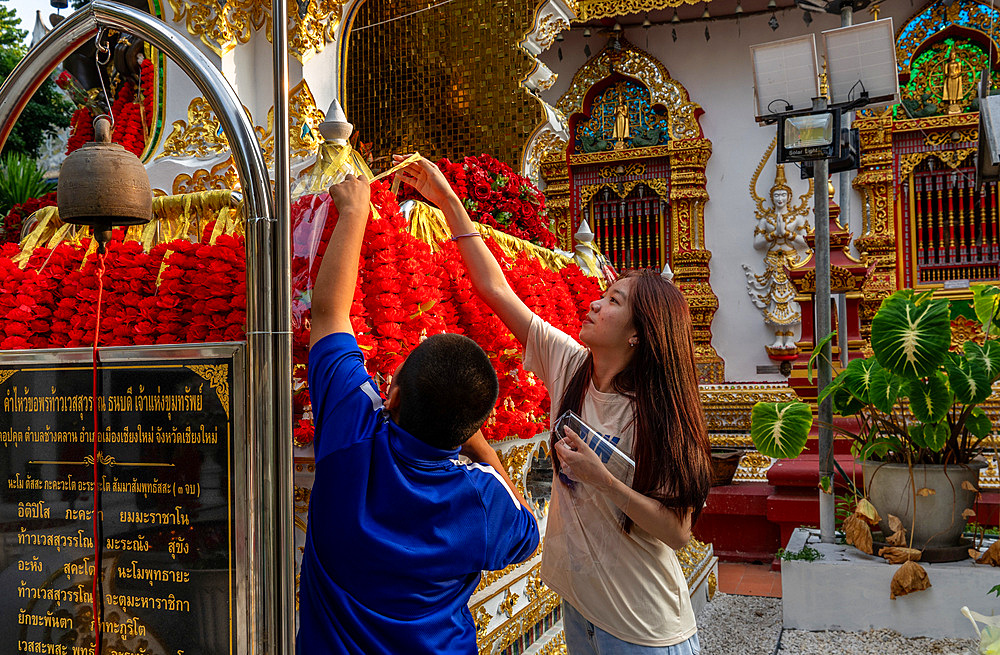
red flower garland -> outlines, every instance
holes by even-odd
[[[426,336],[446,331],[466,334],[478,342],[488,354],[500,378],[500,402],[483,431],[489,439],[526,438],[544,430],[548,401],[544,387],[522,368],[519,343],[475,294],[453,242],[436,253],[407,232],[405,219],[385,182],[372,185],[372,201],[380,217],[368,220],[351,320],[371,373],[386,382],[407,353]],[[244,238],[221,234],[210,244],[214,221],[208,222],[198,243],[182,239],[158,245],[145,253],[136,241],[123,242],[124,230],[116,229],[107,251],[101,344],[118,345],[242,340],[245,336],[246,306]],[[54,249],[36,248],[23,270],[11,261],[20,252],[15,243],[0,247],[0,349],[86,346],[93,340],[93,307],[97,292],[96,257],[83,258],[91,243],[86,237],[77,243],[64,242]],[[299,198],[293,206],[293,438],[298,446],[312,441],[311,407],[305,386],[312,287],[338,215],[327,193]],[[486,240],[515,290],[540,317],[577,335],[586,304],[600,293],[597,282],[572,265],[554,273],[529,256],[506,257],[493,240]]]
[[[13,206],[4,218],[3,223],[3,238],[0,242],[19,242],[23,221],[43,207],[56,205],[56,192],[54,191],[37,198],[30,199],[23,203]]]
[[[140,82],[138,88],[130,80],[122,84],[111,107],[111,113],[114,118],[114,128],[111,141],[120,145],[137,156],[141,156],[145,148],[147,128],[152,125],[155,106],[155,67],[151,59],[145,58],[140,63]],[[94,138],[93,125],[94,116],[89,106],[80,106],[74,113],[71,119],[71,132],[66,151],[69,154]],[[60,77],[61,85],[65,87],[71,85],[71,78],[63,79],[70,74],[64,72]]]

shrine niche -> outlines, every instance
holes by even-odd
[[[541,159],[548,205],[565,207],[565,211],[554,213],[556,234],[563,248],[573,248],[575,234],[585,220],[594,235],[594,244],[616,269],[648,267],[669,268],[691,307],[699,369],[704,382],[716,382],[724,380],[724,363],[711,345],[711,322],[719,303],[709,283],[710,252],[704,246],[704,203],[709,199],[705,186],[705,168],[711,153],[711,142],[704,138],[697,118],[704,111],[688,98],[688,93],[658,61],[623,38],[613,35],[606,46],[580,69],[556,107],[567,118],[569,138],[564,147],[550,149]]]
[[[861,141],[861,166],[853,184],[862,197],[862,233],[855,243],[875,269],[864,285],[861,312],[863,337],[870,335],[870,321],[883,298],[898,288],[934,289],[951,295],[968,293],[968,284],[1000,278],[1000,189],[996,183],[975,189],[975,160],[978,142],[978,90],[982,70],[993,70],[992,79],[997,80],[997,37],[1000,30],[1000,12],[975,0],[958,0],[948,5],[938,0],[929,4],[901,27],[896,37],[901,103],[883,112],[863,111],[855,122]],[[999,92],[995,82],[989,93]]]

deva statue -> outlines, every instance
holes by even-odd
[[[754,238],[754,247],[764,255],[764,272],[758,276],[748,265],[742,265],[747,279],[747,291],[754,305],[762,312],[765,324],[774,331],[774,341],[766,348],[771,355],[791,354],[797,351],[795,344],[795,331],[801,322],[801,308],[794,298],[796,291],[789,278],[787,268],[796,266],[809,248],[804,237],[811,229],[807,216],[809,212],[808,199],[813,194],[813,181],[810,179],[809,191],[799,197],[798,205],[791,208],[792,191],[787,183],[783,165],[778,164],[774,183],[770,190],[770,205],[756,193],[757,180],[770,154],[769,150],[751,180],[750,192],[756,204]]]

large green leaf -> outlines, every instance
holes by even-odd
[[[751,420],[751,438],[757,450],[768,457],[783,458],[793,458],[798,456],[805,447],[813,420],[811,406],[801,402],[769,403],[757,402],[752,409]]]
[[[955,353],[950,353],[944,364],[948,374],[948,382],[958,401],[967,404],[978,404],[987,399],[991,393],[991,388],[988,377],[981,358],[971,358],[962,356]]]
[[[978,284],[971,286],[973,297],[973,307],[977,318],[982,326],[984,332],[988,335],[996,334],[997,330],[998,314],[1000,310],[1000,288],[994,285]]]
[[[924,380],[912,380],[908,386],[908,394],[910,401],[910,408],[916,418],[925,424],[935,424],[940,422],[947,414],[953,403],[954,397],[948,386],[946,375],[938,371],[933,373]]]
[[[905,377],[923,377],[938,369],[948,352],[951,334],[949,301],[945,299],[934,300],[924,295],[914,298],[911,290],[903,290],[895,293],[884,301],[872,322],[871,343],[876,359],[882,367]]]
[[[970,340],[965,342],[964,349],[967,356],[970,360],[978,360],[983,367],[990,383],[995,382],[1000,375],[1000,346],[997,342],[988,340],[982,345]]]
[[[904,392],[907,380],[879,366],[871,375],[870,394],[871,403],[880,411],[886,414],[891,414],[896,403],[906,396]]]
[[[950,429],[946,420],[940,423],[924,425],[923,435],[923,439],[925,446],[933,451],[937,452],[943,449],[950,435]]]
[[[976,437],[981,439],[991,434],[993,430],[992,423],[985,411],[981,408],[977,407],[972,410],[970,414],[966,419],[965,426],[969,433]]]
[[[873,372],[882,369],[874,359],[858,358],[851,361],[846,369],[841,375],[845,376],[844,384],[849,392],[862,404],[870,404],[870,388]]]
[[[832,396],[831,407],[833,413],[840,416],[852,416],[858,413],[865,405],[844,386],[839,386],[834,389]]]

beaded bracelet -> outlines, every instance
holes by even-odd
[[[452,241],[456,241],[461,238],[468,237],[483,237],[479,232],[472,232],[468,233],[453,235],[447,240]]]

